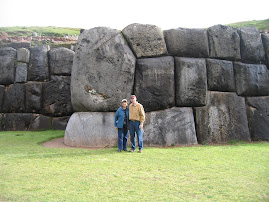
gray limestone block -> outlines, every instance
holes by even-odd
[[[172,107],[174,108],[164,110],[146,113],[146,120],[144,124],[144,136],[143,134],[144,145],[151,146],[167,146],[184,144],[187,145],[197,144],[197,140],[194,121],[193,112],[192,108],[182,108]]]
[[[269,66],[269,36],[266,34],[262,33],[261,36],[262,40],[265,53],[265,57],[267,65]]]
[[[259,32],[256,28],[252,27],[245,27],[239,29],[238,32],[240,35],[241,56],[241,61],[247,63],[255,63],[257,64],[264,63],[265,59],[265,54],[261,37]]]
[[[168,51],[169,54],[174,56],[187,57],[205,58],[209,57],[209,53],[208,40],[207,31],[204,29],[190,29],[180,28],[176,29],[164,30],[165,39]]]
[[[72,114],[69,121],[65,131],[64,142],[67,146],[82,147],[105,147],[117,145],[117,141],[118,137],[117,131],[114,126],[115,112],[78,112]]]
[[[139,24],[135,23],[129,25],[122,30],[123,34],[137,58],[145,57],[149,57],[167,55],[167,50],[166,46],[162,29],[154,25],[143,24]]]
[[[33,114],[33,116],[30,123],[29,128],[29,130],[33,131],[40,130],[51,130],[52,128],[52,117],[45,116],[41,114]]]
[[[245,96],[264,96],[269,95],[269,71],[266,66],[267,65],[259,64],[246,64],[238,62],[234,63],[234,70],[236,87],[236,91],[238,95]]]
[[[226,143],[230,141],[237,141],[241,140],[246,141],[250,141],[250,135],[248,126],[248,122],[246,112],[246,107],[244,98],[237,96],[236,93],[228,92],[217,92],[209,91],[208,96],[208,101],[206,106],[202,107],[195,107],[195,121],[196,125],[197,137],[199,143]]]
[[[24,84],[12,84],[6,88],[5,96],[4,98],[3,111],[7,113],[18,113],[25,112],[25,88]]]
[[[30,59],[28,75],[28,80],[31,81],[45,81],[49,79],[49,75],[48,58],[48,52],[50,49],[51,48],[47,45],[39,45],[41,46],[36,46],[30,49]]]
[[[18,64],[17,62],[15,77],[15,83],[23,83],[27,82],[27,63],[23,63],[19,62]]]
[[[29,112],[36,113],[40,113],[41,111],[41,106],[42,88],[42,83],[40,82],[27,82],[25,85],[25,103],[26,111]]]
[[[56,75],[71,75],[71,72],[73,63],[73,59],[75,52],[69,49],[62,47],[58,48],[55,48],[50,50],[49,53],[49,62],[50,70],[51,74]]]
[[[137,61],[135,78],[134,93],[138,97],[139,101],[143,104],[145,111],[154,111],[169,108],[175,106],[175,98],[174,75],[174,61],[173,57],[169,56],[164,56],[166,57],[152,58],[138,59]]]
[[[5,86],[1,85],[0,86],[0,112],[3,112],[3,106],[4,100],[5,90]]]
[[[65,116],[63,117],[54,117],[52,120],[52,128],[55,130],[65,130],[67,125],[70,118],[70,116]]]
[[[16,54],[16,50],[10,47],[3,47],[5,48],[0,48],[0,85],[8,85],[14,83],[15,75],[15,66]]]
[[[5,116],[5,130],[7,131],[11,131],[28,130],[30,124],[32,119],[32,114],[30,113],[6,113]]]
[[[71,80],[70,76],[53,76],[49,82],[45,82],[42,86],[43,87],[42,94],[43,98],[42,103],[42,114],[47,115],[61,116],[70,115],[73,113],[73,110],[71,102],[70,84],[70,80]]]
[[[235,92],[235,84],[234,75],[233,64],[231,61],[212,59],[206,59],[207,69],[207,75],[208,89],[214,91],[224,91],[222,92],[228,91]]]
[[[228,60],[237,61],[241,59],[240,52],[240,38],[238,32],[237,34],[237,29],[233,28],[229,26],[219,25],[214,25],[216,26],[209,27],[208,30],[209,48],[210,56],[211,58],[224,59]]]
[[[119,103],[123,98],[129,98],[132,92],[134,83],[135,64],[136,59],[131,50],[128,46],[121,34],[120,31],[108,28],[100,27],[99,27],[83,31],[80,35],[77,44],[72,68],[71,87],[71,94],[72,104],[75,111],[116,111]]]
[[[252,141],[257,141],[261,140],[265,141],[269,141],[269,96],[266,96],[262,97],[247,97],[246,100],[247,112],[249,125],[250,133]]]
[[[19,48],[17,51],[17,61],[20,62],[29,63],[30,57],[30,51],[28,49],[24,48]]]
[[[202,106],[206,105],[207,86],[206,64],[205,59],[175,57],[175,62],[176,66],[175,71],[175,88],[176,106],[191,107],[198,106]]]

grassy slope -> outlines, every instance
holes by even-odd
[[[267,20],[263,20],[255,21],[257,20],[251,21],[241,22],[229,24],[227,25],[234,27],[234,28],[249,27],[255,27],[260,31],[269,30],[269,19],[265,19]]]
[[[269,143],[247,144],[216,146],[184,147],[166,149],[156,148],[144,148],[144,154],[124,152],[118,153],[116,148],[96,150],[70,149],[44,148],[38,144],[54,137],[63,136],[65,131],[21,132],[0,132],[0,201],[138,201],[209,201],[269,201]]]

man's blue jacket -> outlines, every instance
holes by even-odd
[[[118,128],[123,128],[124,120],[124,110],[121,106],[116,112],[115,117],[115,126]],[[127,124],[128,126],[129,118],[129,109],[127,106],[126,110],[127,120]]]

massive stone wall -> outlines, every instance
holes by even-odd
[[[22,48],[14,49],[10,47],[5,47],[0,49],[0,130],[33,130],[56,129],[65,129],[70,116],[73,112],[71,101],[70,85],[71,77],[71,72],[73,61],[74,51],[64,48],[56,48],[51,50],[49,46],[45,45],[31,48]]]
[[[145,106],[146,114],[144,141],[145,145],[165,145],[208,143],[221,143],[236,140],[269,140],[269,37],[264,34],[260,35],[258,31],[254,28],[235,29],[229,26],[217,25],[206,29],[173,29],[163,31],[154,25],[132,24],[120,31],[103,27],[99,27],[83,31],[79,37],[74,56],[62,56],[71,50],[61,49],[50,49],[46,46],[36,47],[27,51],[23,49],[15,50],[11,48],[1,49],[0,54],[0,82],[0,105],[2,124],[0,129],[5,130],[17,129],[8,125],[19,126],[19,120],[26,120],[21,128],[34,129],[41,127],[37,124],[45,125],[55,120],[65,122],[75,110],[66,128],[65,143],[72,146],[82,146],[97,147],[117,144],[117,132],[114,128],[113,122],[114,114],[122,98],[129,98],[131,94],[136,94],[139,102]],[[73,60],[72,77],[70,78],[72,60]],[[28,71],[26,78],[24,71]],[[69,101],[71,97],[72,107]],[[69,85],[71,90],[71,96],[69,90]]]

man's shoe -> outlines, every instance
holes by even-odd
[[[135,151],[131,149],[130,151],[129,149],[129,152],[133,152]]]
[[[143,151],[144,150],[139,150],[139,153],[142,153]]]

